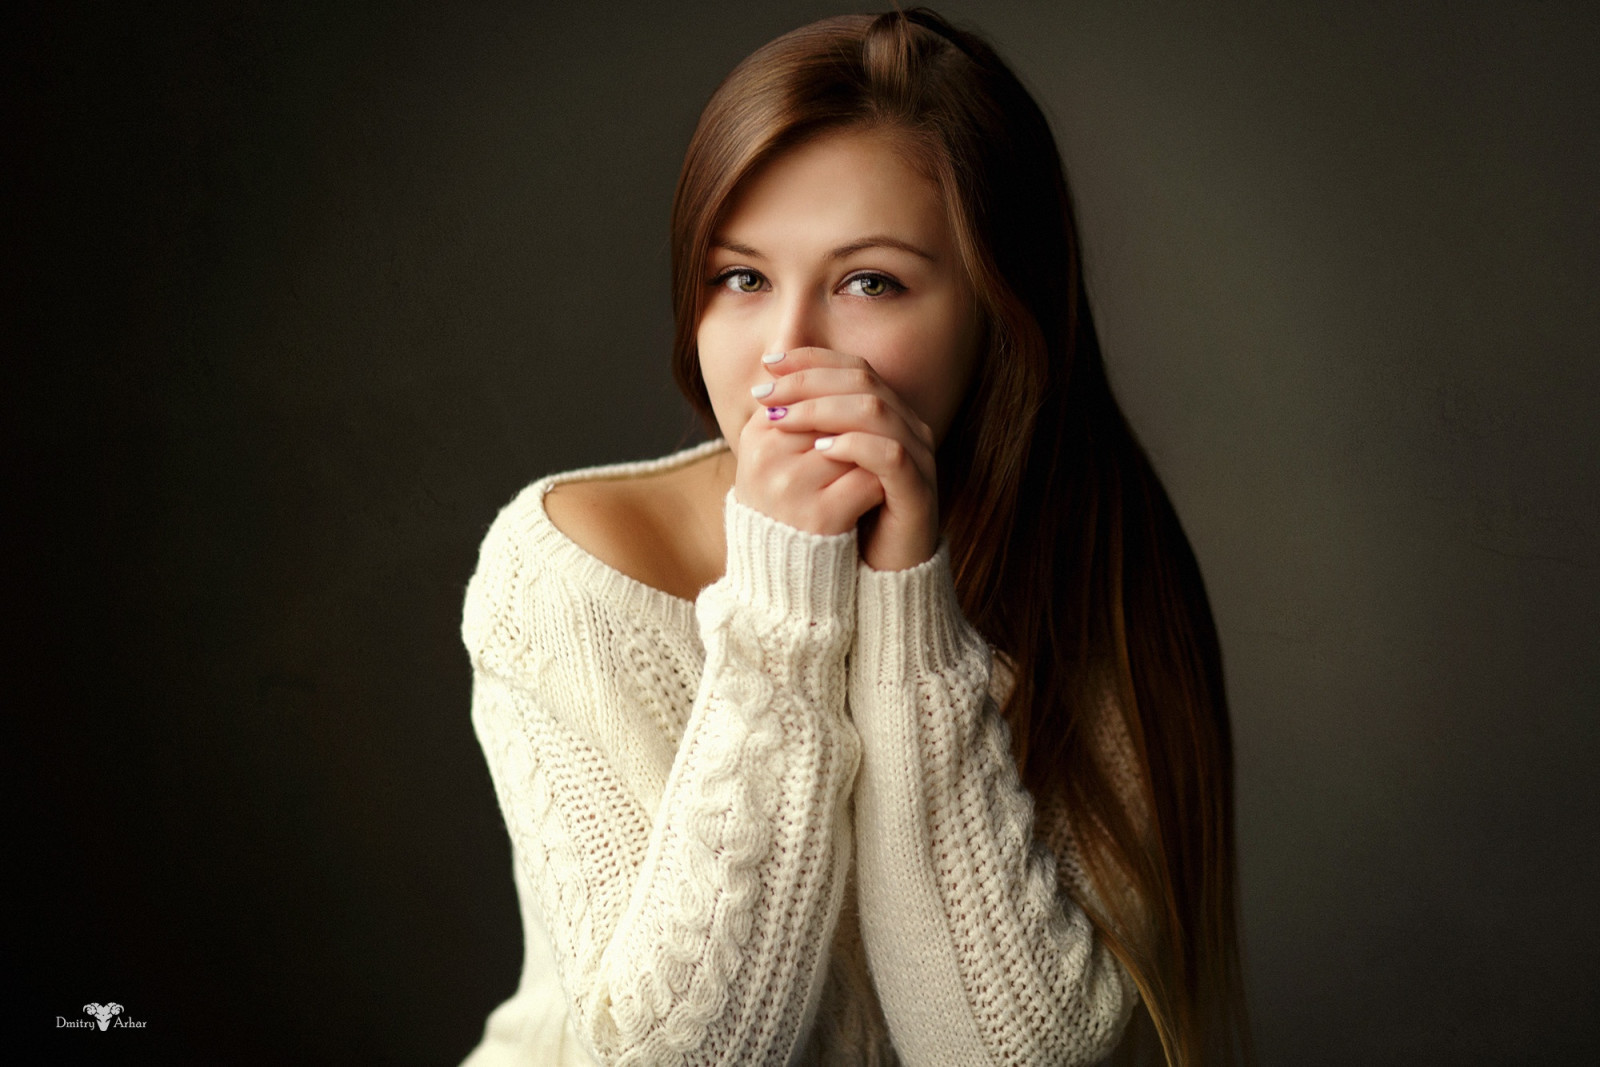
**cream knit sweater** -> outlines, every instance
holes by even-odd
[[[511,838],[527,945],[518,993],[494,1012],[468,1064],[1017,1064],[1093,1063],[1113,1047],[1135,1001],[1131,982],[1063,888],[1079,874],[1066,826],[1036,826],[995,709],[990,651],[958,610],[945,551],[910,571],[876,573],[859,562],[855,533],[823,538],[787,526],[726,498],[727,571],[692,603],[628,578],[577,547],[547,520],[542,496],[560,480],[625,477],[687,464],[724,444],[718,441],[649,463],[617,465],[553,476],[530,485],[502,511],[488,532],[466,596],[462,633],[474,667],[472,716]]]

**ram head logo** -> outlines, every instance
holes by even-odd
[[[83,1010],[97,1021],[100,1030],[106,1031],[113,1016],[121,1014],[124,1009],[120,1004],[114,1002],[104,1005],[97,1003],[92,1003],[85,1006]]]

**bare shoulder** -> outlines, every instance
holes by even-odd
[[[630,549],[639,542],[640,527],[647,518],[642,512],[638,495],[628,479],[594,479],[558,483],[543,496],[544,509],[552,524],[573,542],[610,565],[626,572],[625,562]]]
[[[684,599],[693,599],[702,587],[720,575],[723,556],[720,497],[716,492],[716,464],[702,461],[669,471],[625,477],[577,480],[558,483],[544,495],[544,509],[551,523],[576,545],[612,568],[640,582]]]

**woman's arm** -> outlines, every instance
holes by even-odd
[[[627,732],[648,735],[653,719],[617,693],[659,691],[663,679],[631,676],[619,687],[611,676],[634,671],[627,645],[651,635],[625,632],[634,621],[589,601],[576,584],[523,562],[535,580],[519,582],[500,572],[518,564],[516,539],[491,534],[469,593],[464,629],[475,664],[474,712],[518,858],[537,892],[578,1034],[603,1063],[784,1063],[806,1030],[817,1000],[852,850],[847,805],[860,747],[844,714],[846,652],[854,630],[855,535],[823,537],[801,533],[730,499],[726,502],[727,572],[699,597],[695,610],[706,662],[691,712],[658,793],[647,787],[649,743],[629,746]]]
[[[1036,842],[1031,800],[1019,781],[1000,717],[989,695],[991,660],[988,646],[960,614],[951,580],[945,546],[930,561],[908,570],[879,572],[862,565],[858,585],[858,638],[849,669],[849,702],[863,748],[855,807],[861,925],[870,965],[896,1047],[907,1064],[1075,1064],[1095,1062],[1113,1048],[1134,1004],[1135,992],[1121,965],[1095,935],[1087,916],[1058,888],[1056,860]]]
[[[908,1064],[1057,1064],[1093,1062],[1114,1046],[1135,999],[1130,981],[1069,895],[1058,891],[1056,859],[1037,843],[1030,798],[1021,786],[990,694],[989,648],[960,614],[939,533],[933,431],[861,358],[845,353],[807,347],[790,352],[769,368],[777,379],[762,403],[780,405],[785,416],[773,424],[849,469],[878,481],[881,502],[862,541],[857,633],[849,670],[849,706],[863,746],[854,801],[861,924],[868,958],[896,1049]]]

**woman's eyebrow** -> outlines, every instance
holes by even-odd
[[[752,258],[762,259],[766,258],[762,253],[750,246],[724,239],[719,238],[712,241],[711,247],[731,252]]]
[[[938,261],[936,256],[910,243],[888,235],[870,235],[838,247],[826,254],[828,259],[841,259],[870,248],[892,248],[909,253],[932,262]],[[753,247],[738,242],[725,239],[717,239],[712,242],[712,247],[755,259],[766,259],[765,255]]]
[[[936,261],[936,256],[910,243],[888,235],[872,235],[839,247],[829,253],[829,259],[840,259],[870,248],[892,248],[909,253],[932,262]]]

